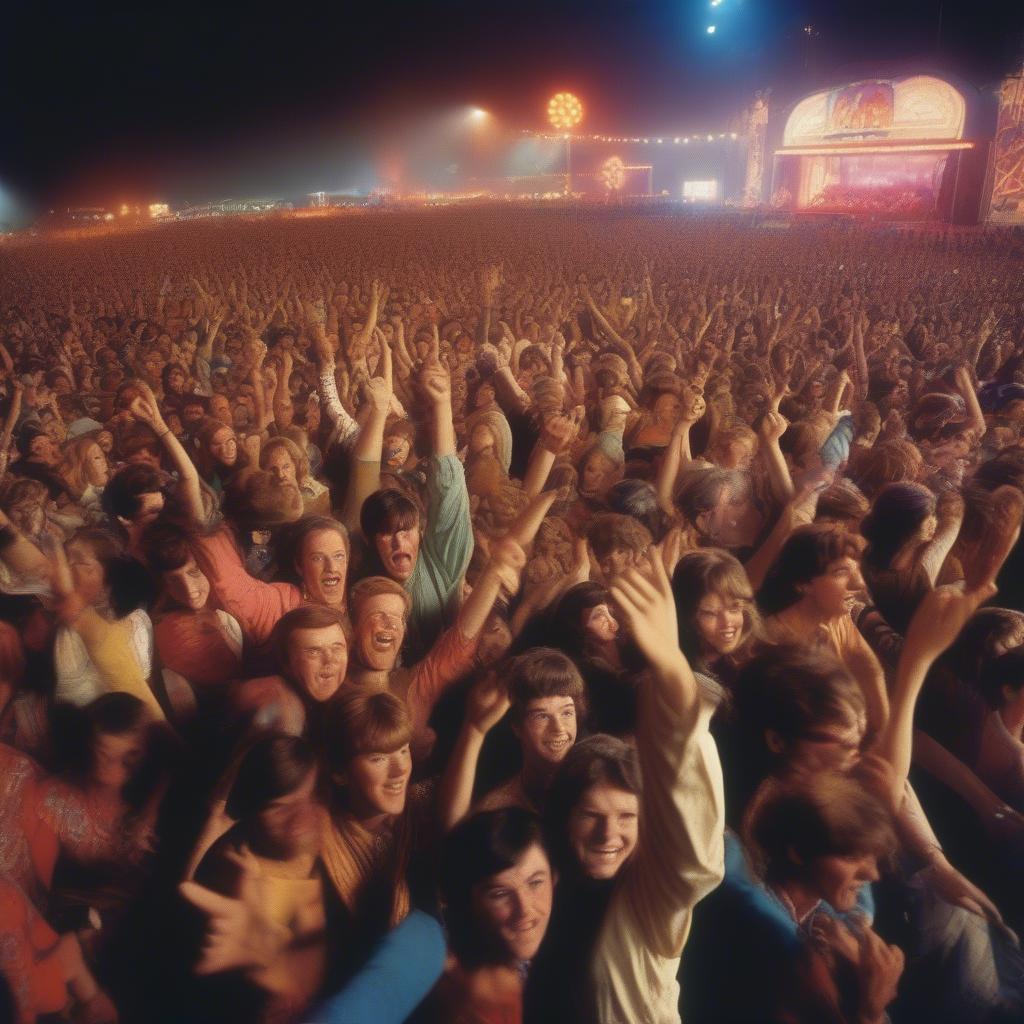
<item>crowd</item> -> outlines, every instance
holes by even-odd
[[[90,238],[12,242],[0,251],[0,1004],[14,1021],[254,1021],[620,1024],[691,1022],[1006,1022],[1024,1019],[1024,962],[1015,931],[1024,923],[1024,547],[1024,237],[795,224],[787,230],[661,212],[484,208],[325,217],[210,221]]]

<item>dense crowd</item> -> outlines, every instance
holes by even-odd
[[[997,1021],[1024,1020],[1024,962],[1015,931],[1024,921],[1024,548],[1024,237],[1014,234],[795,224],[784,230],[659,211],[486,208],[200,222],[95,237],[9,242],[0,251],[0,1004],[17,1021],[615,1023]]]

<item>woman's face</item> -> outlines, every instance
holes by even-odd
[[[476,393],[474,403],[474,408],[479,409],[491,405],[495,400],[495,388],[489,383],[484,383],[479,386]]]
[[[859,894],[864,885],[879,881],[878,858],[873,854],[844,855],[833,855],[821,857],[811,861],[807,865],[809,886],[819,897],[840,913],[848,913],[856,908]]]
[[[348,648],[344,631],[340,625],[335,624],[324,627],[294,630],[289,639],[289,674],[297,686],[313,701],[321,703],[333,697],[340,687],[346,674],[348,661]]]
[[[296,475],[296,466],[289,452],[282,445],[272,449],[265,463],[265,469],[271,473],[277,483],[298,486]]]
[[[713,657],[723,656],[733,653],[743,641],[745,603],[742,599],[730,597],[716,592],[710,592],[702,598],[696,609],[695,624],[704,651]]]
[[[483,931],[497,938],[511,960],[522,962],[532,960],[539,949],[549,922],[553,901],[554,877],[548,857],[538,845],[528,848],[513,866],[476,884],[472,892],[472,906],[475,919]]]
[[[583,626],[588,635],[602,643],[613,642],[619,633],[619,624],[610,607],[607,603],[601,603],[583,612]]]
[[[101,603],[106,593],[105,571],[90,545],[79,541],[72,541],[66,547],[67,558],[74,582],[75,591],[91,607]]]
[[[364,819],[384,815],[399,815],[404,809],[412,762],[409,743],[396,750],[389,752],[374,752],[358,755],[350,761],[347,776],[349,795],[352,809],[356,816]]]
[[[194,559],[190,557],[184,565],[177,569],[163,572],[163,583],[168,596],[178,605],[194,611],[199,611],[205,607],[210,593],[210,582]]]
[[[748,471],[752,463],[754,455],[754,446],[750,438],[734,438],[727,444],[722,464],[723,468]]]
[[[176,368],[169,371],[167,381],[168,390],[173,393],[180,395],[184,390],[187,379],[184,373],[179,369]]]
[[[93,749],[93,782],[105,788],[119,790],[125,786],[132,776],[144,752],[142,732],[136,729],[123,734],[117,735],[99,733],[95,739]]]
[[[109,455],[113,448],[113,436],[111,432],[104,430],[97,435],[97,444],[105,455]]]
[[[42,497],[30,497],[22,499],[8,509],[8,514],[11,521],[21,532],[31,537],[39,537],[45,525],[46,515]]]
[[[569,843],[583,872],[592,879],[609,879],[615,876],[632,854],[638,842],[639,804],[637,795],[605,783],[599,783],[587,789],[569,814],[568,829]]]
[[[261,851],[282,860],[316,852],[319,846],[320,830],[316,803],[314,799],[316,772],[312,770],[295,791],[272,801],[259,811],[253,824],[253,838]]]
[[[804,600],[809,601],[819,616],[826,620],[839,618],[849,613],[865,589],[858,562],[852,557],[846,556],[829,564],[823,574],[814,578],[803,587]]]
[[[676,395],[669,393],[658,395],[653,405],[653,411],[655,418],[658,422],[672,427],[678,422],[682,409],[682,404]]]
[[[210,442],[210,453],[214,459],[222,465],[229,467],[234,465],[238,456],[238,447],[235,433],[231,427],[225,426],[218,430],[213,436]]]
[[[584,464],[581,478],[580,491],[586,495],[601,496],[611,485],[615,467],[612,461],[598,451],[589,456]]]
[[[470,454],[478,455],[489,450],[493,450],[496,444],[494,436],[489,427],[484,424],[478,424],[474,429],[470,438],[469,445]]]
[[[85,475],[88,483],[95,487],[104,487],[109,479],[109,468],[105,454],[98,444],[93,444],[88,449],[85,458]]]
[[[575,741],[577,730],[576,706],[572,697],[562,696],[552,696],[532,699],[524,710],[522,721],[515,729],[523,747],[524,761],[533,765],[553,767],[562,761]]]

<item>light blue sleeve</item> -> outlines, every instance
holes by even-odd
[[[459,581],[469,562],[473,549],[473,536],[470,515],[470,506],[463,465],[455,454],[431,458],[427,475],[427,524],[422,543],[422,554],[429,562],[432,575],[440,578],[447,590]]]
[[[431,990],[442,972],[446,953],[446,945],[441,927],[435,919],[419,911],[414,911],[382,940],[362,970],[339,992],[326,999],[307,1020],[310,1024],[401,1024]]]

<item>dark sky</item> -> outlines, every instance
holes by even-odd
[[[400,147],[407,126],[463,104],[479,104],[511,129],[543,127],[545,98],[556,88],[569,88],[583,98],[591,131],[674,132],[716,128],[763,86],[791,92],[860,75],[908,70],[945,70],[980,86],[996,80],[1024,57],[1024,1],[954,0],[927,2],[824,2],[820,0],[724,0],[712,10],[709,0],[553,0],[508,4],[497,1],[392,3],[376,0],[212,9],[185,0],[171,5],[64,4],[16,0],[6,5],[0,30],[0,194],[15,195],[24,203],[205,199],[231,194],[280,194],[365,180],[383,151]],[[817,31],[810,44],[800,29],[809,22]]]

